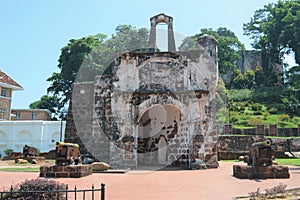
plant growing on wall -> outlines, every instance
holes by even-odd
[[[4,151],[5,155],[8,156],[12,154],[13,150],[11,149],[7,149],[5,150]]]

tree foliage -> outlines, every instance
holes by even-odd
[[[285,107],[285,112],[291,116],[292,117],[296,115],[300,115],[300,102],[296,96],[297,95],[291,94],[293,95],[281,96],[281,100]]]
[[[54,120],[57,120],[57,117],[63,117],[58,115],[62,114],[61,113],[61,109],[63,108],[63,104],[59,101],[61,100],[55,96],[51,96],[45,95],[38,100],[34,102],[29,105],[30,109],[48,109],[52,114],[51,118]]]
[[[253,47],[262,51],[263,59],[263,66],[265,77],[270,76],[270,84],[274,79],[274,72],[272,75],[273,69],[270,63],[277,63],[281,64],[284,54],[288,54],[292,51],[294,52],[295,58],[296,63],[300,64],[300,0],[280,0],[276,3],[271,3],[256,11],[255,12],[249,23],[244,24],[244,34],[250,36],[251,39],[253,39]]]
[[[196,49],[196,42],[198,37],[202,35],[207,34],[213,36],[214,36],[217,41],[218,45],[218,59],[219,71],[221,74],[225,74],[229,72],[230,71],[232,71],[237,67],[236,64],[239,59],[241,59],[241,55],[242,53],[245,49],[244,45],[239,41],[237,37],[233,32],[226,28],[222,27],[221,27],[216,30],[210,29],[201,29],[201,33],[196,35],[185,38],[179,48],[180,51],[186,51]]]
[[[67,45],[61,49],[61,54],[58,61],[59,62],[58,67],[60,71],[52,74],[53,75],[46,80],[51,82],[51,86],[46,90],[55,96],[59,97],[64,104],[67,103],[70,98],[71,93],[72,89],[72,84],[75,80],[78,71],[82,63],[87,57],[91,50],[101,43],[105,40],[106,36],[101,34],[94,36],[90,36],[79,39],[71,39]]]
[[[46,80],[52,83],[51,84],[47,91],[60,99],[60,102],[65,105],[70,99],[72,91],[72,84],[76,81],[89,81],[94,80],[95,75],[103,73],[105,69],[109,66],[115,56],[121,53],[147,47],[148,41],[148,33],[147,29],[137,29],[129,25],[120,25],[116,27],[115,32],[110,38],[103,34],[99,34],[78,39],[71,39],[67,45],[61,49],[61,53],[58,62],[59,71],[52,74],[53,75]]]
[[[298,89],[300,89],[300,66],[295,66],[291,68],[287,71],[286,75],[287,79],[287,83],[286,84],[291,87]]]

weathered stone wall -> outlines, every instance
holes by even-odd
[[[60,166],[54,165],[52,166],[41,166],[40,169],[40,177],[51,178],[63,178],[61,177],[68,178],[78,178],[90,175],[92,174],[92,165],[83,165],[65,166]]]
[[[241,72],[244,73],[248,70],[256,70],[257,67],[262,68],[262,63],[261,52],[256,50],[247,50],[241,55],[241,59],[236,63],[236,65]],[[282,85],[282,80],[283,66],[279,64],[275,63],[271,63],[270,66],[274,71],[274,73],[278,76],[277,79],[277,85]],[[222,75],[223,82],[229,82],[232,76],[232,73],[230,72],[226,73],[228,74]]]
[[[141,165],[170,165],[189,166],[194,159],[201,159],[205,161],[208,167],[217,167],[217,136],[215,102],[215,93],[218,75],[217,54],[216,40],[212,36],[205,35],[200,37],[195,51],[185,52],[170,52],[151,52],[146,53],[132,52],[125,53],[115,58],[111,64],[102,75],[95,77],[95,81],[84,83],[75,83],[73,87],[73,94],[68,117],[68,123],[66,132],[66,142],[74,142],[86,147],[81,150],[93,154],[98,160],[110,163],[112,167],[137,167]],[[162,14],[157,17],[166,16]]]
[[[218,156],[219,160],[225,160],[238,159],[239,156],[247,155],[249,150],[249,148],[254,142],[263,141],[269,139],[263,136],[226,136],[222,135],[224,136],[219,136],[218,141]],[[279,158],[288,157],[283,153],[289,151],[288,148],[288,143],[287,139],[279,138],[271,138],[272,146],[272,154],[275,158]],[[300,138],[293,138],[293,140],[291,140],[291,146],[290,144],[291,151],[300,151]]]
[[[175,162],[180,165],[189,165],[194,158],[205,160],[209,166],[217,166],[216,148],[217,134],[215,123],[214,97],[217,80],[216,46],[212,38],[200,38],[204,43],[200,50],[193,52],[192,56],[187,60],[188,53],[179,54],[166,52],[158,53],[127,53],[116,59],[110,75],[97,76],[94,82],[74,84],[73,89],[72,106],[68,115],[68,123],[66,131],[66,142],[74,142],[87,147],[80,150],[84,152],[89,151],[102,161],[108,161],[113,166],[137,166],[139,162],[143,164],[157,163],[158,151],[149,152],[137,155],[138,141],[138,123],[144,112],[154,106],[164,106],[171,105],[180,111],[180,118],[176,122],[176,130],[172,137],[170,132],[159,130],[159,134],[152,138],[153,146],[158,145],[158,140],[162,135],[167,141],[167,155],[166,164],[171,164]]]
[[[299,136],[299,133],[297,128],[277,128],[277,135],[274,136],[283,137],[295,137]],[[232,134],[239,135],[256,135],[256,128],[243,129],[233,128],[232,130]],[[269,128],[265,128],[265,135],[267,136],[271,135],[269,133]]]

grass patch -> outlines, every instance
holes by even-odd
[[[288,158],[286,159],[275,159],[276,162],[281,165],[287,165],[300,166],[300,158]]]
[[[7,167],[9,168],[0,168],[0,171],[5,172],[40,172],[40,167],[23,167],[25,168],[21,167],[23,168],[11,167]]]
[[[300,158],[294,158],[278,159],[276,158],[275,160],[278,164],[283,165],[289,165],[296,166],[300,166]],[[234,160],[221,160],[221,162],[242,162],[244,161]]]
[[[242,162],[244,161],[234,160],[221,160],[219,161],[226,162]]]

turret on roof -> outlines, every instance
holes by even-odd
[[[23,90],[23,87],[19,84],[6,74],[2,71],[0,69],[0,86],[1,86],[12,89],[13,90]]]

